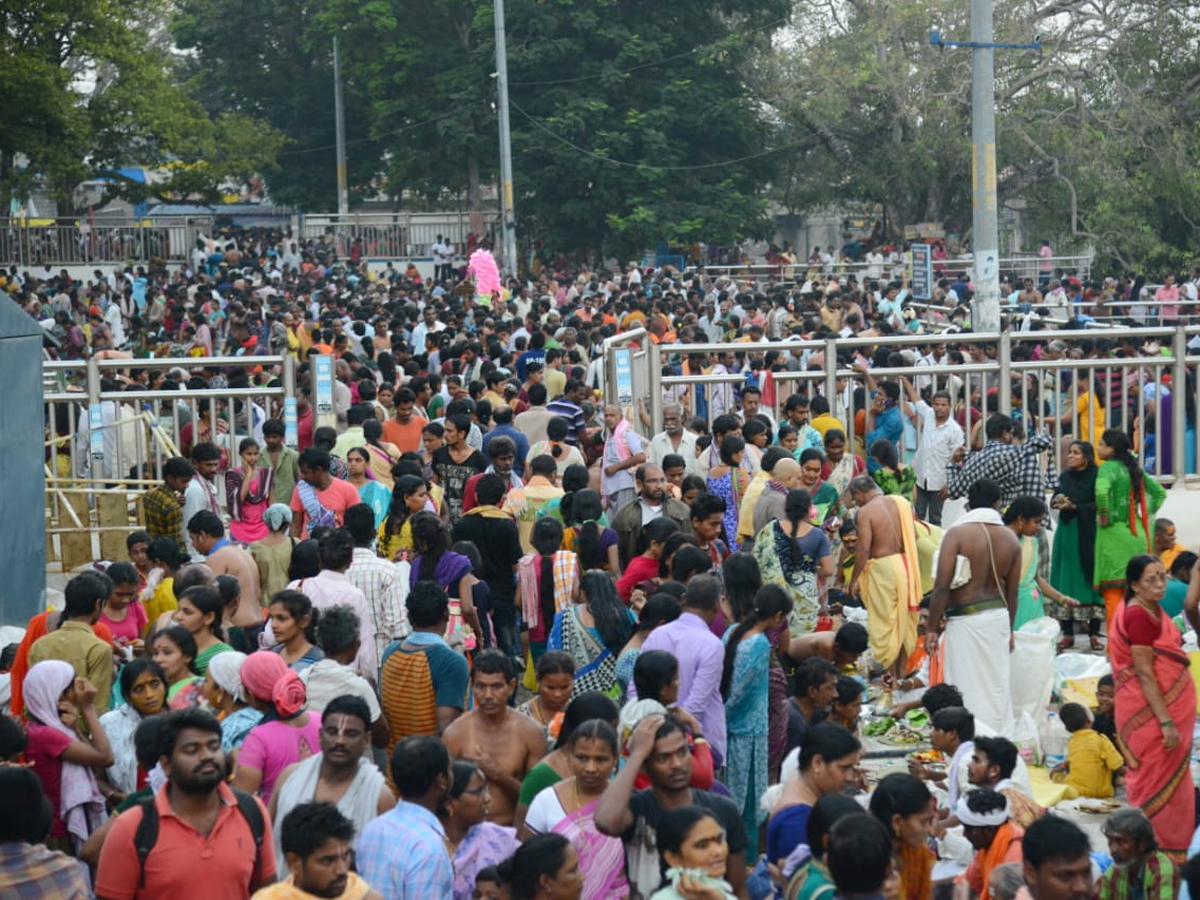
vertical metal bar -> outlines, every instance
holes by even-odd
[[[650,436],[657,434],[661,427],[663,400],[663,392],[661,384],[662,357],[660,344],[647,338],[647,361],[649,397]]]
[[[829,402],[831,415],[837,416],[838,408],[837,369],[838,364],[835,339],[830,338],[825,341],[824,353],[825,395]],[[847,435],[847,440],[851,440],[851,435]]]
[[[1184,325],[1178,325],[1174,330],[1172,338],[1174,359],[1172,381],[1172,473],[1177,483],[1183,483],[1186,478],[1186,421],[1187,399],[1187,368],[1186,364],[1187,344],[1187,335]],[[1161,449],[1157,455],[1161,458]]]
[[[1011,384],[1011,363],[1013,342],[1011,331],[1005,330],[1000,332],[998,349],[999,375],[1000,384],[998,386],[999,412],[1010,416],[1012,412],[1011,399],[1012,395]]]

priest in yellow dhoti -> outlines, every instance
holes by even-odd
[[[915,649],[920,600],[922,596],[915,519],[911,505],[904,497],[883,494],[870,476],[858,476],[850,482],[849,493],[857,508],[856,523],[859,534],[854,571],[848,592],[860,596],[867,612],[870,647],[876,663],[897,676],[903,673],[908,654]]]

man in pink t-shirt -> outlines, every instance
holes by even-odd
[[[1180,291],[1173,274],[1168,274],[1164,280],[1164,284],[1157,289],[1154,295],[1155,302],[1160,305],[1160,314],[1163,321],[1179,320],[1179,313]]]
[[[348,508],[361,502],[358,492],[352,485],[331,475],[329,454],[323,449],[312,447],[301,453],[298,464],[300,479],[293,493],[290,505],[294,515],[290,530],[291,536],[303,539],[309,536],[310,527],[318,525],[337,527],[343,525],[345,512]]]

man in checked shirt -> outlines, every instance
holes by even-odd
[[[949,499],[964,498],[971,484],[982,479],[995,481],[1001,488],[1001,509],[1006,508],[1017,496],[1031,496],[1044,499],[1046,491],[1043,454],[1053,445],[1047,434],[1037,434],[1023,442],[1019,442],[1020,427],[1009,416],[997,413],[988,418],[985,428],[987,441],[982,449],[967,456],[965,446],[956,450],[947,466]]]

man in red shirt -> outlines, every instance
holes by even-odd
[[[224,782],[228,762],[221,746],[221,726],[213,716],[193,707],[171,713],[159,728],[160,762],[169,779],[152,800],[158,818],[157,837],[144,860],[139,858],[136,838],[144,813],[141,804],[119,815],[102,847],[96,879],[96,894],[102,900],[170,900],[197,895],[196,886],[203,885],[204,896],[246,900],[257,890],[276,881],[276,865],[271,823],[264,805],[256,798],[248,798],[258,810],[258,823],[252,824],[233,791]]]
[[[417,395],[410,389],[405,387],[399,389],[394,396],[394,417],[383,423],[383,440],[393,444],[402,452],[420,451],[422,447],[422,430],[428,421],[414,415],[414,407]]]
[[[290,503],[293,515],[290,533],[292,537],[303,539],[308,537],[310,528],[319,525],[338,527],[344,523],[344,515],[348,508],[361,502],[358,491],[348,482],[333,477],[330,471],[330,457],[327,451],[318,447],[311,447],[300,454],[298,466],[301,480],[297,484]]]

